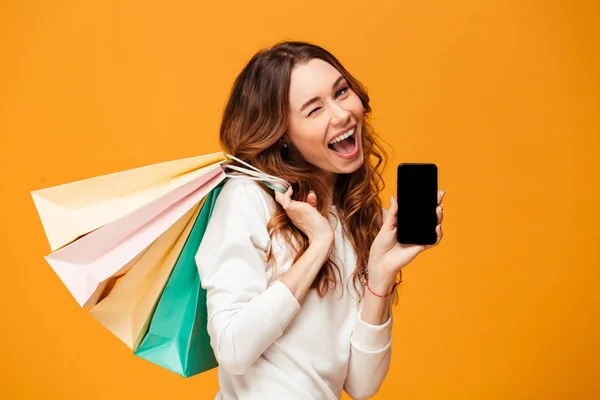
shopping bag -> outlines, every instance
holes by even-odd
[[[266,174],[234,156],[215,153],[178,160],[169,161],[38,190],[31,193],[52,252],[45,257],[80,306],[88,308],[92,316],[113,333],[139,356],[187,377],[217,366],[207,332],[206,309],[206,294],[201,287],[194,256],[201,241],[217,197],[226,179],[241,178],[259,181],[271,189],[285,193],[291,185],[280,178]],[[226,158],[236,161],[239,165],[233,165]]]
[[[171,180],[164,178],[160,186],[161,196],[150,201],[144,200],[144,197],[132,189],[127,197],[136,199],[138,207],[127,214],[104,225],[46,256],[45,258],[69,290],[81,307],[93,306],[99,299],[111,277],[124,274],[132,267],[130,262],[192,208],[213,188],[225,178],[224,170],[217,164],[202,168],[194,173],[195,178],[181,185],[173,185],[174,181],[181,182],[181,176],[174,176]],[[154,193],[160,190],[155,187],[141,191],[147,194],[150,190]],[[119,199],[114,199],[114,203],[121,203]],[[105,214],[116,214],[109,212]]]
[[[100,323],[127,345],[130,349],[135,350],[147,331],[151,316],[182,249],[187,240],[204,200],[189,211],[153,243],[149,247],[130,270],[99,303],[89,310],[90,314]]]
[[[81,180],[38,190],[31,193],[52,251],[55,251],[76,239],[100,227],[138,210],[148,217],[163,211],[176,200],[180,199],[218,173],[219,166],[226,158],[221,152],[157,163],[132,169]],[[170,197],[164,198],[170,192]]]
[[[199,215],[163,292],[151,320],[149,330],[134,354],[185,377],[189,377],[211,369],[217,366],[207,329],[206,291],[201,287],[199,275],[195,260],[197,250],[204,236],[214,205],[223,185],[222,182],[208,195]]]

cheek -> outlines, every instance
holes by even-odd
[[[364,109],[363,105],[359,97],[355,94],[353,94],[353,96],[351,100],[349,105],[349,109],[354,116],[358,118],[359,116],[361,117],[365,114],[363,113]]]
[[[312,158],[311,155],[316,155],[323,152],[324,147],[323,145],[327,131],[327,125],[326,121],[314,120],[309,126],[305,126],[301,129],[297,129],[289,134],[291,140],[299,151],[307,158]]]

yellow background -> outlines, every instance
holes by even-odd
[[[215,151],[221,113],[234,78],[255,51],[284,39],[308,40],[328,48],[369,88],[374,111],[373,124],[394,150],[386,175],[385,204],[395,189],[395,166],[400,162],[436,162],[440,169],[440,188],[447,189],[443,244],[419,256],[405,270],[405,282],[395,316],[392,369],[376,399],[600,399],[599,242],[599,168],[594,164],[599,147],[600,8],[598,1],[344,1],[235,1],[10,1],[0,4],[0,137],[2,279],[0,336],[1,350],[0,398],[12,399],[212,399],[217,389],[216,370],[186,380],[137,357],[79,307],[42,257],[50,251],[29,192],[40,188],[161,161]]]

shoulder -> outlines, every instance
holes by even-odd
[[[250,179],[238,178],[229,178],[223,184],[213,206],[204,235],[196,256],[203,260],[202,265],[211,264],[207,261],[219,256],[219,251],[235,246],[240,250],[246,245],[252,245],[258,249],[263,250],[267,249],[270,241],[267,226],[272,214],[269,203],[269,195],[261,188],[260,184]]]

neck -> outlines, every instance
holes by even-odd
[[[336,184],[338,174],[331,172],[320,171],[323,177],[326,189],[330,199],[327,205],[327,207],[331,208],[333,202],[335,186]],[[308,168],[309,166],[300,154],[290,149],[290,155],[295,164],[299,166],[303,166]]]
[[[333,204],[334,194],[338,174],[331,172],[321,171],[321,175],[323,176],[324,180],[325,187],[330,199],[326,205],[327,207],[331,208]],[[290,156],[296,165],[300,166],[309,167],[309,165],[303,158],[300,154],[290,149]]]
[[[330,209],[333,204],[334,194],[337,177],[337,174],[333,173],[323,173],[325,180],[325,185],[330,198],[329,203],[327,205]]]

